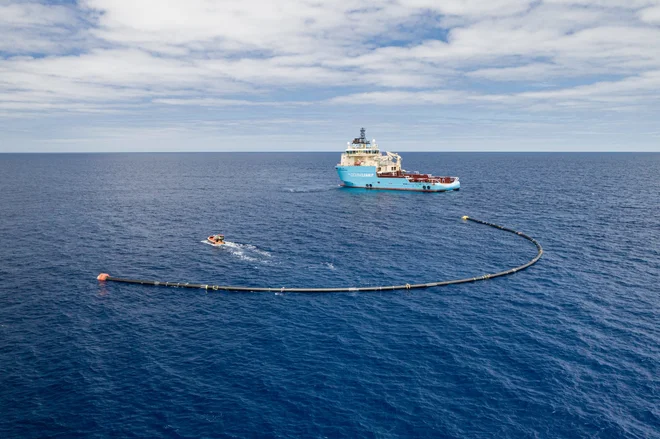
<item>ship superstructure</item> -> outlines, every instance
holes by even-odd
[[[365,129],[361,128],[359,137],[348,143],[345,151],[341,156],[340,162],[336,167],[338,174],[343,186],[371,189],[404,190],[430,192],[439,192],[460,189],[460,183],[458,177],[441,177],[415,172],[410,173],[402,169],[402,160],[399,154],[388,152],[382,154],[375,140],[370,141],[366,139]]]

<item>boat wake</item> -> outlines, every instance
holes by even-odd
[[[340,187],[341,186],[337,185],[335,186],[314,187],[298,188],[285,188],[285,192],[294,193],[307,193],[324,192],[334,190]]]
[[[225,248],[229,251],[229,253],[238,258],[246,261],[255,262],[267,262],[269,257],[271,259],[271,253],[250,244],[243,244],[227,241],[223,244],[212,244],[207,240],[201,241],[201,242],[214,247]]]
[[[221,247],[224,245],[222,244],[214,244],[210,242],[208,240],[204,240],[199,242],[215,247]]]
[[[332,262],[323,262],[321,263],[311,264],[304,267],[306,271],[307,270],[325,270],[336,271],[337,269]]]

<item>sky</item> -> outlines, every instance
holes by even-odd
[[[208,151],[342,151],[363,125],[385,151],[660,151],[660,0],[244,0],[80,0],[40,1],[0,0],[0,152]]]

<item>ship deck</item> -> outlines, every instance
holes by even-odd
[[[434,176],[430,174],[409,173],[401,171],[393,172],[377,173],[378,178],[404,178],[411,182],[437,183],[448,184],[452,183],[456,181],[457,177],[441,176]]]

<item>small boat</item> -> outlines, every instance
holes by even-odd
[[[221,245],[225,244],[225,240],[224,235],[220,234],[215,234],[217,235],[212,235],[207,238],[207,240],[210,244],[217,245]]]

